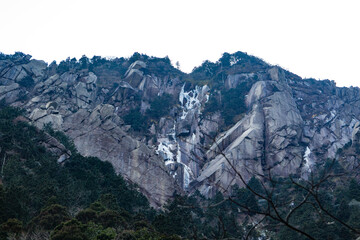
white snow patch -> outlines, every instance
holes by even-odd
[[[165,165],[174,164],[177,162],[171,160],[167,160],[166,162],[165,160]]]
[[[196,85],[195,89],[188,92],[185,92],[184,89],[185,84],[184,84],[180,93],[179,97],[179,101],[180,101],[183,108],[183,113],[181,117],[181,119],[185,119],[187,115],[190,110],[194,109],[200,105],[201,105],[199,99],[198,100],[199,92],[199,87],[197,86]]]
[[[170,134],[168,135],[171,136],[173,141],[176,142],[177,142],[176,137],[176,124],[174,121],[174,125]]]
[[[206,98],[205,102],[206,104],[209,100],[209,95],[211,94],[206,94],[205,97]]]
[[[181,155],[180,146],[178,146],[176,158],[176,162],[180,163],[181,161]]]
[[[237,59],[235,56],[231,56],[230,62],[230,66],[232,66],[236,64],[240,61],[241,61],[241,58]]]
[[[313,163],[310,158],[311,151],[309,147],[306,148],[306,149],[303,157],[305,161],[305,163],[304,167],[307,172],[311,172],[311,167],[313,164]]]
[[[206,93],[208,90],[208,86],[206,85],[202,87],[198,86],[195,87],[195,89],[188,91],[190,92],[185,92],[184,90],[185,84],[184,84],[179,95],[179,100],[183,109],[183,113],[181,117],[182,120],[185,119],[189,111],[194,110],[196,110],[200,115],[201,106],[201,102],[203,99],[204,96],[207,103],[209,97]]]
[[[172,128],[170,133],[169,133],[167,138],[162,138],[158,139],[159,144],[155,152],[163,158],[165,162],[165,166],[166,165],[173,163],[176,163],[175,159],[179,156],[174,155],[174,151],[179,148],[178,145],[178,144],[176,139],[175,124],[174,122],[174,127]]]
[[[196,135],[194,132],[192,135],[191,141],[191,145],[194,146],[196,145]]]
[[[189,166],[188,168],[185,164],[184,167],[184,181],[183,183],[185,188],[189,188],[188,187],[190,183],[190,177]]]
[[[166,141],[162,142],[160,142],[156,151],[156,153],[162,156],[165,161],[172,160],[173,160],[174,156],[174,155],[171,150],[172,150],[172,144],[170,144]]]
[[[159,138],[158,140],[159,144],[155,152],[163,158],[165,162],[165,165],[174,164],[178,163],[182,165],[183,167],[183,184],[184,188],[188,188],[192,178],[194,178],[192,171],[188,166],[181,162],[181,152],[179,143],[177,142],[175,129],[176,131],[176,125],[174,122],[174,126],[171,130],[169,134],[167,134],[168,138]],[[191,141],[195,143],[196,139],[196,135],[194,134],[193,133],[191,140]],[[176,171],[172,176],[175,178],[177,175]]]

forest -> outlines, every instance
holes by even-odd
[[[71,141],[61,132],[53,130],[49,124],[42,131],[30,125],[23,116],[23,110],[7,106],[2,103],[0,111],[0,145],[1,173],[0,196],[0,239],[150,239],[300,239],[335,239],[353,239],[359,234],[360,222],[360,186],[352,176],[345,175],[345,170],[336,161],[330,161],[323,173],[313,174],[313,185],[291,179],[272,179],[265,184],[254,176],[244,188],[233,187],[231,196],[225,196],[219,191],[213,199],[205,199],[198,191],[188,196],[175,193],[172,199],[161,209],[153,209],[147,200],[138,190],[137,186],[131,184],[115,173],[111,164],[92,157],[84,157],[79,154]],[[57,160],[41,143],[47,134],[56,137],[71,153],[71,157],[61,164]],[[349,151],[349,144],[344,150],[338,152]]]

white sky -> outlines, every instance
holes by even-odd
[[[243,51],[261,58],[271,64],[277,64],[290,71],[303,77],[312,77],[316,79],[328,79],[335,80],[338,86],[360,86],[360,4],[360,0],[283,0],[233,0],[214,1],[210,0],[95,0],[0,0],[0,51],[7,54],[19,51],[30,54],[35,58],[44,60],[48,62],[64,60],[69,56],[79,58],[85,53],[90,59],[93,55],[124,57],[128,57],[137,52],[159,57],[168,56],[174,63],[179,60],[182,71],[189,72],[205,60],[217,61],[223,52]]]

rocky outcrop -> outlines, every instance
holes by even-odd
[[[29,56],[20,54],[0,60],[0,98],[13,105],[25,108],[33,124],[40,128],[48,124],[68,135],[74,142],[80,153],[86,156],[95,156],[112,163],[117,173],[121,174],[129,181],[137,184],[154,206],[159,207],[176,192],[200,190],[205,196],[212,197],[218,190],[228,193],[234,184],[242,185],[254,175],[262,176],[270,174],[286,177],[290,174],[306,178],[315,166],[320,166],[328,158],[337,158],[339,149],[352,140],[354,147],[359,142],[360,92],[358,88],[337,88],[333,81],[318,81],[311,79],[303,79],[278,67],[272,67],[243,53],[237,58],[233,54],[231,63],[205,63],[188,76],[171,67],[169,60],[136,55],[134,60],[127,59],[105,60],[93,63],[91,67],[73,67],[69,61],[67,70],[54,69],[42,61],[32,60]],[[234,124],[226,126],[222,110],[204,111],[206,104],[211,100],[224,101],[221,94],[247,86],[245,99],[246,111],[234,117]],[[172,96],[175,103],[171,105],[168,113],[151,119],[148,114],[154,100],[165,94]],[[149,125],[140,132],[133,131],[123,120],[133,109],[147,118]],[[48,140],[47,146],[53,149],[62,163],[68,156],[62,148]],[[343,161],[356,161],[353,155]]]
[[[270,173],[282,176],[290,174],[296,173],[301,166],[304,147],[300,144],[302,133],[303,120],[292,97],[289,86],[284,82],[280,82],[277,76],[275,80],[271,79],[267,81],[259,81],[254,84],[246,98],[246,102],[251,111],[241,120],[234,126],[224,133],[216,141],[207,153],[208,159],[214,159],[204,166],[201,173],[197,179],[198,187],[204,195],[210,196],[215,193],[217,189],[227,189],[232,185],[237,184],[241,186],[254,175],[265,175]]]
[[[264,115],[260,105],[255,104],[251,112],[234,126],[223,134],[224,135],[215,141],[215,142],[207,153],[207,158],[212,160],[203,167],[201,172],[196,181],[198,182],[196,186],[204,196],[213,196],[219,188],[227,189],[232,185],[237,184],[242,186],[243,184],[236,172],[240,171],[245,181],[251,178],[255,174],[253,173],[263,174],[262,164],[262,160],[264,157],[264,153],[263,149],[264,145]]]
[[[57,140],[57,139],[46,133],[45,132],[45,137],[41,143],[39,144],[45,147],[49,152],[58,157],[57,161],[58,163],[62,163],[71,156],[71,152],[65,148],[66,147]]]
[[[205,196],[212,196],[220,189],[227,192],[233,184],[242,185],[254,175],[261,176],[270,173],[279,176],[287,176],[291,174],[306,178],[315,166],[315,162],[319,167],[329,158],[336,158],[338,150],[351,140],[357,142],[359,114],[359,97],[357,88],[339,90],[332,81],[316,81],[311,79],[307,80],[288,78],[282,70],[276,67],[268,69],[268,74],[263,74],[259,81],[254,83],[246,98],[247,105],[250,110],[242,119],[226,132],[220,134],[207,153],[207,157],[210,161],[203,167],[200,174],[194,183],[194,188],[200,190]],[[240,77],[228,76],[229,87],[233,86]],[[352,166],[355,160],[353,156],[349,156],[343,166]]]
[[[163,160],[155,153],[155,149],[138,140],[128,132],[129,127],[125,125],[118,113],[122,111],[121,103],[125,101],[122,89],[134,92],[139,91],[146,91],[143,86],[134,88],[127,81],[133,68],[147,67],[143,63],[138,62],[130,67],[127,75],[123,80],[119,79],[117,88],[99,88],[97,82],[98,78],[94,73],[87,70],[77,71],[69,71],[64,73],[48,75],[44,62],[29,59],[15,62],[11,60],[0,61],[1,73],[0,98],[13,105],[26,108],[30,119],[34,125],[41,129],[47,124],[51,124],[54,129],[62,131],[72,139],[79,152],[86,156],[94,156],[112,163],[117,173],[121,174],[129,181],[138,185],[140,190],[147,196],[153,206],[160,207],[167,199],[172,197],[173,193],[182,191],[176,184],[174,179],[168,172]],[[71,155],[66,149],[48,134],[46,139],[42,144],[57,156],[59,164],[65,160]],[[31,77],[34,81],[32,86],[21,86],[18,82],[25,77]],[[156,86],[158,90],[148,97],[159,94],[160,87]],[[147,82],[154,82],[152,78],[147,75]],[[111,100],[113,105],[102,103]],[[145,82],[145,86],[151,86],[151,84]],[[21,96],[21,92],[25,93],[25,98]]]
[[[168,173],[162,160],[158,156],[154,154],[154,150],[148,147],[143,143],[136,140],[126,133],[122,127],[124,122],[114,113],[115,109],[112,105],[105,104],[96,106],[92,111],[81,109],[74,114],[66,118],[63,125],[63,130],[74,142],[79,152],[85,156],[95,156],[110,162],[114,167],[116,172],[120,174],[130,181],[137,184],[153,205],[158,207],[165,203],[166,200],[171,197],[175,190],[182,191],[176,188],[173,178]]]

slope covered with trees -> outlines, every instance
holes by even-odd
[[[360,185],[353,178],[346,181],[335,175],[318,185],[316,195],[308,196],[310,187],[304,182],[296,184],[288,179],[277,179],[265,184],[253,177],[245,189],[233,188],[231,197],[224,197],[220,192],[212,199],[206,199],[197,192],[190,197],[175,195],[173,200],[168,202],[160,212],[151,209],[145,197],[136,191],[136,187],[126,183],[122,177],[115,174],[111,165],[96,158],[81,156],[63,133],[55,131],[48,125],[44,130],[58,139],[72,151],[72,156],[61,165],[47,149],[39,144],[46,133],[28,124],[21,116],[21,110],[3,105],[0,110],[1,156],[0,214],[1,238],[6,239],[10,237],[30,239],[178,239],[232,239],[269,237],[273,239],[308,239],[304,235],[295,231],[289,225],[304,232],[315,239],[351,239],[358,234],[345,225],[359,229],[360,203]],[[339,164],[329,167],[328,175],[345,173]],[[284,219],[295,206],[299,206],[284,223],[280,219]],[[334,215],[330,217],[322,208]],[[307,204],[301,204],[305,197]],[[349,148],[338,152],[350,151]],[[316,201],[319,197],[321,205]],[[278,217],[274,211],[280,212]],[[254,228],[256,222],[260,223]]]

